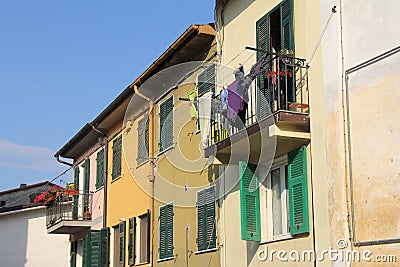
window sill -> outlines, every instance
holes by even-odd
[[[174,259],[174,256],[172,256],[170,257],[156,260],[158,261],[156,262],[162,262],[172,260]]]
[[[158,152],[157,156],[159,156],[168,151],[173,149],[175,147],[173,143],[172,145],[163,150],[159,152]]]
[[[111,184],[121,179],[122,177],[122,175],[119,175],[119,176],[113,179],[112,178]]]
[[[281,241],[289,240],[294,238],[295,237],[289,234],[284,234],[286,235],[282,235],[274,237],[273,238],[273,239],[261,241],[260,244],[264,244],[273,243]]]
[[[104,185],[100,186],[102,187],[96,188],[95,193],[96,193],[101,190],[104,189]]]
[[[139,168],[149,162],[149,159],[146,160],[142,162],[138,163],[137,164],[136,168]]]
[[[195,255],[207,253],[211,252],[215,252],[219,249],[215,248],[210,248],[212,249],[209,249],[198,251],[195,252]]]
[[[141,262],[139,263],[133,265],[135,266],[143,266],[149,264],[149,262]]]

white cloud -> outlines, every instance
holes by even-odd
[[[51,172],[63,170],[65,168],[58,163],[53,156],[54,152],[50,149],[41,147],[27,146],[13,143],[6,140],[0,139],[0,166],[5,167],[11,167],[18,168],[35,170],[40,171],[51,171]]]

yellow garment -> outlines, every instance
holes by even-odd
[[[190,115],[192,119],[196,119],[197,117],[197,112],[196,108],[194,104],[194,102],[196,95],[196,91],[191,92],[189,95],[188,94],[190,101]]]

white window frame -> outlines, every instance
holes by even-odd
[[[287,181],[286,174],[286,170],[288,163],[288,158],[286,153],[285,155],[275,158],[270,169],[269,169],[262,187],[260,188],[261,206],[262,242],[273,242],[275,241],[289,239],[293,237],[290,233],[289,228],[289,202],[287,186],[285,182]],[[282,217],[282,225],[283,233],[278,235],[274,235],[273,230],[274,220],[272,202],[272,185],[271,172],[278,169],[280,170],[281,193]]]

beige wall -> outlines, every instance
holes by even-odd
[[[310,236],[271,243],[267,243],[268,249],[283,249],[287,250],[296,249],[300,250],[307,249],[314,249],[318,255],[323,250],[329,248],[328,199],[328,181],[325,174],[325,160],[324,153],[325,149],[324,128],[324,120],[321,112],[325,106],[321,100],[324,96],[322,74],[321,70],[322,65],[320,48],[316,50],[321,31],[320,18],[320,9],[318,1],[298,1],[294,0],[294,39],[296,57],[303,58],[308,62],[315,51],[309,70],[310,118],[315,122],[311,124],[311,144],[307,147],[309,184],[309,204]],[[249,0],[243,1],[229,0],[224,9],[224,18],[225,26],[219,35],[223,34],[223,43],[219,42],[219,49],[222,49],[222,64],[227,64],[235,69],[239,63],[245,63],[245,71],[249,70],[252,64],[256,62],[255,52],[243,50],[245,46],[256,47],[256,22],[282,1],[269,1]],[[239,191],[237,187],[225,197],[223,208],[225,232],[226,238],[223,259],[225,266],[241,266],[245,264],[253,266],[262,266],[267,263],[257,259],[256,251],[264,247],[240,240],[240,223],[238,219],[240,214],[239,203]],[[311,159],[315,160],[314,152],[319,150],[318,164],[311,164]],[[314,263],[291,263],[291,266],[301,265],[306,266],[314,266]],[[326,261],[318,263],[318,266],[330,266],[330,262]],[[236,171],[228,176],[239,175]],[[275,262],[274,266],[280,264],[288,264]],[[316,236],[313,241],[313,230]]]

